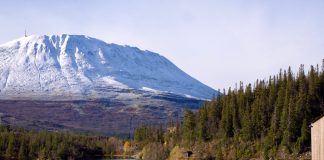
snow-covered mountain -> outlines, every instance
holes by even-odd
[[[96,132],[108,134],[116,133],[127,134],[134,131],[131,128],[141,124],[149,123],[158,125],[165,122],[171,118],[180,118],[185,108],[195,109],[201,105],[205,99],[209,99],[219,93],[186,74],[168,60],[159,54],[148,51],[143,51],[137,48],[106,43],[97,39],[79,35],[66,35],[38,36],[34,35],[17,39],[0,46],[0,123],[35,129],[40,129],[64,131],[77,131]],[[131,121],[134,126],[129,126]]]
[[[40,36],[33,35],[25,37],[0,45],[0,99],[24,98],[41,99],[88,99],[109,98],[113,97],[119,99],[128,98],[136,98],[143,93],[157,94],[175,94],[190,98],[195,97],[199,99],[209,99],[218,94],[215,90],[201,83],[184,72],[164,57],[156,53],[141,50],[135,47],[117,45],[115,44],[109,44],[97,39],[81,35],[67,35]]]

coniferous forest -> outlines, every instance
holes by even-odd
[[[264,157],[273,156],[279,147],[284,147],[290,152],[302,153],[310,149],[310,128],[309,126],[313,119],[324,114],[324,65],[320,71],[319,66],[315,67],[311,66],[310,70],[305,73],[303,64],[299,69],[298,73],[293,73],[289,67],[288,70],[280,71],[279,75],[270,76],[268,80],[257,80],[254,85],[249,84],[245,86],[241,83],[238,87],[233,89],[229,88],[222,96],[217,97],[212,101],[205,104],[193,117],[190,112],[185,113],[184,122],[184,131],[188,139],[206,141],[216,138],[232,139],[237,142],[247,142],[260,141],[262,150]],[[190,133],[196,131],[196,135],[193,139]]]
[[[239,159],[256,158],[261,157],[267,159],[287,159],[310,151],[310,125],[313,120],[324,113],[324,60],[321,68],[318,66],[311,66],[309,70],[305,71],[302,64],[297,73],[293,73],[290,67],[286,70],[281,70],[277,75],[271,76],[266,80],[258,80],[253,84],[249,84],[245,85],[241,82],[237,87],[224,90],[223,94],[204,104],[197,112],[189,110],[185,111],[184,116],[183,123],[177,123],[173,125],[175,130],[166,132],[164,141],[169,143],[172,147],[178,146],[196,152],[199,156],[208,159]],[[137,135],[141,133],[139,128]]]
[[[73,133],[63,133],[43,131],[35,131],[27,130],[19,128],[15,128],[7,126],[0,126],[0,159],[19,159],[17,160],[41,159],[95,159],[99,157],[108,156],[118,154],[124,152],[118,147],[123,145],[123,141],[119,139],[112,137],[108,137],[89,135]]]

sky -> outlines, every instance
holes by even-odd
[[[324,56],[324,1],[312,0],[259,0],[255,1],[249,0],[225,0],[221,1],[215,0],[45,0],[0,0],[0,44],[22,37],[26,28],[28,34],[40,35],[71,34],[85,35],[116,44],[135,46],[143,50],[149,50],[163,55],[188,74],[215,89],[221,89],[235,86],[235,83],[242,81],[246,84],[252,83],[257,79],[265,79],[274,74],[278,73],[281,68],[285,69],[290,65],[296,72],[300,64],[305,64],[306,70],[310,65],[320,64]]]

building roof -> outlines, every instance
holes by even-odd
[[[317,117],[312,120],[311,124],[315,123],[315,122],[324,117],[324,114],[321,115]]]

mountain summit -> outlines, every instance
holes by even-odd
[[[97,39],[81,35],[64,35],[39,36],[33,35],[25,37],[0,45],[0,99],[15,98],[26,98],[41,99],[50,97],[60,99],[88,99],[107,98],[119,96],[128,96],[133,90],[154,93],[170,93],[187,97],[194,97],[200,99],[209,99],[218,94],[215,90],[203,84],[190,76],[181,70],[167,59],[159,54],[148,51],[144,51],[134,47],[109,44]],[[128,93],[128,95],[115,94],[118,93]]]

